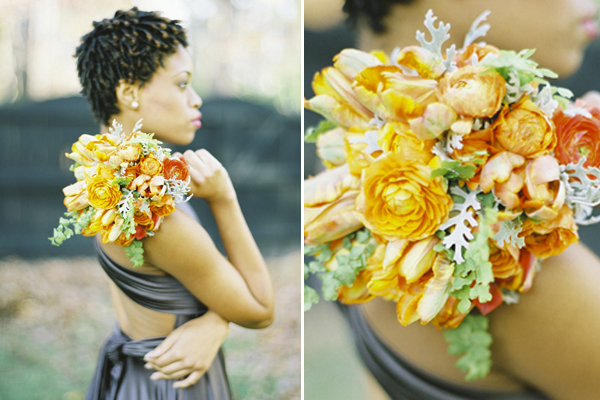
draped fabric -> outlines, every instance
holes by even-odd
[[[551,400],[539,392],[532,391],[514,392],[494,391],[455,384],[438,378],[419,370],[400,357],[398,353],[381,340],[368,324],[359,306],[348,306],[340,304],[340,308],[351,328],[352,334],[360,356],[365,365],[383,388],[393,400]]]
[[[102,348],[96,372],[85,399],[90,400],[231,400],[227,377],[225,371],[223,355],[221,349],[209,369],[197,383],[187,389],[173,389],[174,380],[151,380],[150,376],[157,371],[144,369],[144,355],[158,346],[166,337],[159,337],[135,340],[128,336],[116,325],[114,331]],[[113,282],[129,297],[137,303],[152,310],[176,315],[175,328],[186,322],[207,312],[207,307],[196,299],[181,283],[171,276],[145,274],[124,267],[116,263],[105,254],[98,242],[94,241],[95,249],[101,266]],[[189,214],[196,219],[195,214]]]

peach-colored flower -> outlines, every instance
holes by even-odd
[[[403,157],[397,154],[388,154],[374,163],[363,171],[362,182],[362,190],[357,200],[357,209],[364,224],[372,231],[385,237],[398,238],[410,238],[414,240],[423,239],[434,234],[438,228],[447,218],[452,205],[452,201],[441,178],[431,179],[432,167]]]
[[[168,158],[164,160],[164,175],[165,179],[175,179],[183,181],[186,181],[189,175],[189,171],[187,163],[184,158],[174,157],[169,159]]]
[[[558,163],[554,157],[550,156],[542,156],[529,161],[525,170],[524,187],[524,195],[522,201],[522,207],[529,217],[538,220],[549,221],[555,219],[564,203],[566,195],[566,190],[564,185],[560,178],[560,172]]]
[[[419,46],[409,46],[402,49],[399,54],[396,61],[398,65],[404,66],[416,71],[423,79],[438,79],[445,72],[445,67],[442,60],[436,55],[430,51]]]
[[[159,200],[155,202],[155,201],[151,202],[150,206],[150,210],[156,215],[160,217],[166,216],[174,212],[175,208],[175,203],[173,199],[170,195],[163,195]]]
[[[575,106],[585,108],[589,111],[589,116],[578,113],[574,115],[566,115],[559,106],[554,116],[553,121],[556,127],[557,139],[557,145],[555,149],[555,156],[559,163],[565,165],[569,163],[577,163],[581,157],[586,157],[584,167],[600,167],[600,109],[586,104],[581,100],[577,100]]]
[[[120,200],[122,195],[119,185],[112,183],[112,179],[104,177],[99,174],[99,175],[88,180],[87,189],[89,196],[89,202],[95,209],[109,209],[115,207]]]
[[[139,164],[139,169],[142,174],[153,176],[163,173],[163,165],[161,161],[157,158],[154,155],[150,154],[143,159]]]
[[[358,98],[372,112],[388,121],[395,120],[406,122],[410,119],[420,117],[428,104],[436,101],[436,91],[438,84],[436,80],[426,79],[404,75],[397,66],[384,65],[367,68],[357,75],[354,88]]]
[[[415,135],[421,140],[434,139],[440,136],[441,134],[450,129],[457,118],[456,112],[444,103],[432,103],[427,106],[422,116],[409,121],[410,126]]]
[[[452,59],[455,61],[458,68],[461,68],[468,65],[472,65],[473,55],[477,55],[477,61],[481,61],[489,54],[500,55],[500,50],[492,45],[473,43],[465,48],[464,50],[456,54],[456,56]]]
[[[360,229],[362,225],[355,212],[355,200],[358,194],[359,179],[350,174],[347,164],[339,167],[325,171],[316,176],[305,181],[304,190],[304,235],[306,244],[319,244],[329,242],[343,237],[356,230]]]
[[[488,161],[491,156],[498,154],[498,153],[503,150],[493,145],[493,131],[491,127],[490,128],[478,130],[462,136],[462,149],[455,149],[450,155],[454,159],[462,161],[466,165],[472,165],[476,167],[473,178],[469,179],[466,183],[471,190],[475,190],[479,184],[483,167]]]
[[[555,219],[539,223],[535,223],[530,219],[525,220],[520,236],[525,237],[525,248],[534,255],[539,258],[545,258],[559,254],[564,251],[567,247],[578,240],[577,226],[573,217],[573,212],[567,205],[563,205]]]
[[[439,90],[441,98],[445,103],[455,110],[457,114],[477,118],[489,118],[496,114],[500,109],[506,91],[505,82],[501,75],[495,72],[485,72],[485,68],[478,66],[466,66],[453,72],[448,73],[439,81]]]
[[[523,269],[519,261],[520,255],[520,250],[513,245],[504,243],[501,247],[493,240],[489,240],[490,253],[489,260],[492,264],[492,269],[494,276],[498,280],[502,280],[499,283],[501,287],[506,287],[509,289],[514,290],[518,289],[523,278]]]
[[[525,157],[536,157],[549,154],[555,147],[557,140],[555,127],[550,118],[543,112],[530,100],[526,96],[510,108],[508,105],[503,108],[498,117],[494,125],[495,138],[502,147],[507,150]]]
[[[138,161],[141,156],[142,150],[142,146],[137,143],[126,142],[126,143],[121,144],[116,148],[116,153],[121,159],[125,161],[130,162]]]
[[[518,168],[525,164],[526,159],[520,155],[505,151],[497,154],[488,160],[481,170],[480,179],[480,186],[484,193],[487,193],[496,186],[495,194],[509,210],[516,208],[520,205],[519,194],[524,185],[524,181]]]
[[[318,156],[324,164],[326,168],[333,168],[341,165],[346,162],[347,155],[345,137],[346,131],[342,128],[335,128],[320,135],[317,140],[316,145],[316,151]]]
[[[81,210],[89,206],[89,199],[87,189],[86,181],[77,181],[79,182],[69,185],[63,189],[64,196],[65,194],[64,204],[69,212]]]

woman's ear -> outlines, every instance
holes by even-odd
[[[118,86],[116,88],[117,105],[120,109],[127,108],[133,110],[137,110],[139,106],[139,93],[140,89],[138,83],[129,83],[122,79],[121,79]]]

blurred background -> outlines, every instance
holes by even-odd
[[[116,10],[132,8],[162,11],[168,18],[179,19],[187,30],[195,66],[193,85],[204,100],[202,127],[189,149],[207,148],[228,169],[250,228],[269,264],[277,290],[278,320],[265,331],[248,331],[234,326],[225,346],[231,385],[237,399],[300,399],[300,351],[301,143],[300,112],[301,105],[300,0],[102,0],[0,0],[0,203],[0,399],[82,399],[94,369],[100,346],[111,330],[114,318],[104,276],[94,258],[91,239],[75,236],[56,248],[47,240],[65,210],[61,188],[75,182],[65,154],[81,134],[99,133],[85,100],[78,93],[80,89],[73,55],[81,37],[92,29],[92,21],[111,18]],[[214,221],[206,205],[199,199],[190,200],[208,231],[220,247]]]
[[[385,400],[389,399],[363,365],[356,351],[350,331],[344,318],[334,303],[321,300],[304,316],[304,387],[306,399],[349,400]],[[333,64],[332,58],[345,48],[357,48],[356,32],[344,23],[345,15],[340,11],[345,0],[331,0],[323,3],[319,0],[304,0],[304,97],[308,99],[314,96],[312,81],[315,73]],[[566,79],[555,81],[554,85],[569,88],[577,98],[591,90],[600,91],[600,38],[587,47],[584,61],[577,73]],[[600,256],[600,223],[589,226],[579,226],[580,240]],[[304,143],[304,178],[314,175],[323,168],[315,153],[314,143]],[[323,117],[306,109],[303,114],[306,128],[317,125]],[[320,289],[320,280],[311,278],[308,285]],[[600,0],[595,1],[600,5]]]

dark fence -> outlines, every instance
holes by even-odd
[[[76,181],[68,167],[73,163],[64,156],[81,134],[97,134],[99,130],[84,99],[79,96],[36,103],[30,103],[17,108],[0,108],[0,257],[11,255],[30,257],[93,254],[91,240],[78,235],[68,240],[59,247],[52,246],[48,238],[64,212],[62,188]],[[234,99],[209,99],[202,105],[203,125],[192,144],[186,147],[193,149],[206,148],[227,168],[237,191],[239,200],[251,230],[264,252],[271,253],[292,246],[301,247],[301,144],[300,117],[287,117],[270,108]],[[191,203],[214,240],[219,244],[216,227],[208,208],[201,199],[192,199]],[[176,146],[168,146],[180,152],[186,149]]]

